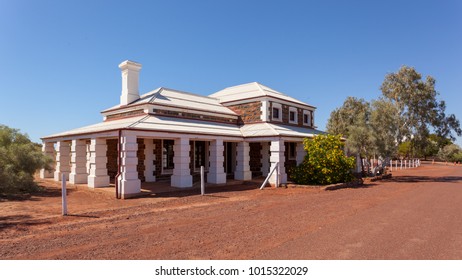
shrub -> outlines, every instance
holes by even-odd
[[[347,157],[344,153],[343,149],[344,144],[341,140],[340,136],[328,135],[319,135],[311,139],[304,139],[304,148],[307,153],[302,163],[298,166],[292,169],[291,177],[297,184],[318,184],[323,185],[344,182],[349,182],[353,180],[352,170],[355,164],[355,160],[354,157]]]
[[[27,135],[20,133],[18,129],[13,129],[3,125],[0,125],[0,193],[12,193],[30,191],[34,190],[38,187],[34,184],[33,175],[38,169],[43,168],[49,169],[49,166],[52,160],[48,157],[44,156],[38,144],[31,142]]]

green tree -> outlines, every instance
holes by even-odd
[[[408,158],[412,156],[412,145],[410,141],[407,141],[400,143],[398,147],[398,153],[399,157],[404,158]]]
[[[397,137],[396,132],[398,128],[398,122],[394,119],[397,114],[397,108],[390,102],[382,98],[381,98],[372,102],[371,117],[371,126],[374,150],[380,155],[385,158],[390,158],[396,155],[397,149]]]
[[[327,124],[326,129],[329,134],[336,135],[341,135],[346,138],[349,137],[351,128],[361,125],[361,126],[367,123],[369,119],[370,115],[370,104],[363,99],[359,99],[355,97],[347,97],[341,107],[337,108],[331,112],[330,117]]]
[[[372,136],[369,121],[371,114],[371,109],[370,104],[363,99],[359,99],[354,97],[347,97],[342,106],[334,110],[331,114],[327,124],[327,133],[334,135],[341,135],[346,138],[346,153],[349,155],[354,155],[360,158],[369,158],[374,152],[372,141]],[[363,165],[362,168],[364,170]]]
[[[425,146],[423,150],[422,151],[418,151],[419,156],[425,158],[425,161],[428,157],[432,157],[432,158],[436,157],[439,151],[439,150],[448,145],[452,144],[451,140],[447,138],[439,136],[433,133],[434,134],[430,134],[428,138]]]
[[[427,144],[431,128],[439,137],[449,138],[454,140],[454,133],[460,137],[462,133],[459,122],[453,114],[447,116],[445,112],[446,106],[444,101],[437,101],[438,92],[435,89],[435,79],[428,75],[424,81],[421,75],[412,67],[402,66],[397,73],[387,74],[381,86],[383,98],[395,106],[396,109],[394,118],[397,124],[394,134],[398,143],[411,139],[414,148],[418,151],[424,151]]]
[[[461,147],[455,144],[449,144],[444,147],[439,151],[437,156],[441,159],[441,160],[450,162],[461,161],[462,149]]]
[[[354,178],[352,174],[352,169],[354,168],[355,160],[353,157],[346,157],[342,149],[343,143],[340,136],[326,135],[319,135],[311,139],[304,139],[304,147],[307,152],[303,162],[292,170],[291,174],[293,180],[299,184],[319,184],[323,185],[350,181]]]
[[[5,193],[11,193],[23,191],[29,191],[36,188],[33,178],[34,173],[41,168],[49,169],[52,161],[51,159],[43,155],[39,146],[35,143],[31,142],[27,135],[19,132],[20,131],[0,124],[0,192]]]

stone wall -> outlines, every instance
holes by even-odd
[[[295,126],[299,127],[312,128],[314,127],[313,119],[313,115],[314,113],[312,111],[310,117],[311,121],[311,125],[304,125],[303,120],[303,113],[304,109],[300,108],[298,108],[295,106],[290,106],[282,104],[281,103],[282,110],[281,114],[282,118],[282,122],[285,125]],[[289,118],[290,111],[290,107],[296,108],[297,110],[297,123],[290,123]],[[278,123],[282,123],[277,120],[273,121],[272,116],[272,104],[277,102],[270,101],[269,104],[268,112],[270,122]]]
[[[151,140],[155,146],[153,152],[155,156],[155,159],[153,163],[155,165],[155,169],[154,174],[156,177],[157,178],[161,176],[162,168],[162,140],[160,139],[155,139]]]
[[[261,101],[254,101],[256,102],[252,102],[241,104],[236,105],[228,106],[227,107],[239,115],[239,123],[242,124],[256,122],[260,122],[261,120]]]

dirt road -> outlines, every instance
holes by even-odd
[[[121,201],[101,192],[78,188],[69,190],[69,212],[73,215],[61,218],[59,188],[48,180],[40,183],[49,185],[47,192],[23,201],[0,201],[0,259],[462,259],[462,166],[425,165],[419,168],[394,172],[393,179],[372,183],[361,188],[324,191],[295,188],[258,190],[256,185],[222,187],[203,197],[191,192],[173,193],[150,197]]]

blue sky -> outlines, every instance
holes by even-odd
[[[316,106],[316,123],[320,129],[324,129],[330,112],[341,105],[347,96],[361,97],[370,100],[380,96],[379,88],[386,74],[397,71],[402,65],[414,66],[420,74],[434,76],[441,99],[447,102],[447,113],[454,113],[461,119],[462,43],[462,1],[200,1],[40,1],[0,0],[0,123],[17,128],[29,134],[34,142],[47,135],[99,122],[103,119],[99,112],[118,103],[121,89],[119,63],[128,58],[144,65],[140,75],[140,92],[144,93],[161,86],[207,95],[229,86],[256,81]]]

